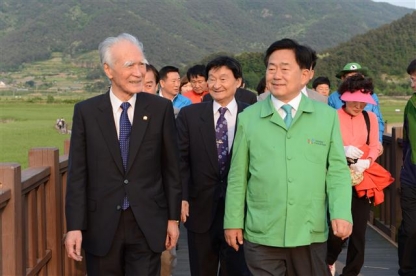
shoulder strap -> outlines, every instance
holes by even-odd
[[[369,116],[367,112],[368,111],[363,110],[362,112],[364,117],[367,128],[367,137],[366,144],[369,145],[369,140],[370,124]]]

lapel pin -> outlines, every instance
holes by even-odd
[[[148,117],[147,116],[143,116],[143,120],[146,120],[144,121],[148,120]]]

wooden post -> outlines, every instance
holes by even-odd
[[[70,143],[70,139],[68,139],[64,141],[64,154],[67,155],[69,154]]]
[[[46,242],[47,248],[52,251],[52,257],[48,264],[48,275],[63,275],[62,262],[62,233],[61,212],[62,214],[61,188],[59,170],[59,152],[57,148],[34,148],[29,151],[29,167],[44,166],[49,166],[51,172],[50,179],[45,188],[46,190],[45,207],[47,211],[47,223],[46,228],[47,238]]]
[[[1,244],[2,248],[0,249],[2,264],[2,268],[0,274],[5,275],[24,275],[24,264],[23,260],[24,256],[23,252],[22,227],[22,211],[21,168],[19,164],[13,163],[0,163],[0,179],[1,189],[0,193],[7,191],[11,191],[11,196],[7,204],[0,215],[1,217]]]

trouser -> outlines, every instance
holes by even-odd
[[[258,276],[296,276],[300,275],[319,276],[329,276],[330,272],[325,260],[327,246],[325,242],[321,243],[314,243],[310,245],[304,246],[285,248],[268,246],[252,243],[246,240],[244,240],[246,262],[249,269],[252,274]]]
[[[188,230],[188,247],[191,276],[211,276],[215,275],[226,276],[251,276],[251,275],[246,265],[244,255],[244,246],[240,246],[239,250],[236,251],[226,243],[224,235],[224,229],[223,225],[224,215],[225,201],[222,197],[219,201],[216,214],[213,222],[208,232],[202,233],[198,233]]]
[[[344,276],[355,276],[359,274],[364,263],[365,249],[365,237],[371,204],[370,199],[364,196],[364,197],[359,198],[354,188],[353,188],[351,209],[353,221],[353,227],[351,236],[349,238],[347,253],[346,264],[341,275]],[[328,240],[328,251],[326,260],[328,264],[334,264],[342,250],[342,245],[343,241],[339,238],[333,235],[332,229],[330,228]]]
[[[131,208],[128,208],[122,212],[111,248],[107,255],[103,256],[96,256],[86,251],[86,263],[88,276],[99,276],[103,275],[120,276],[134,276],[138,275],[155,276],[160,276],[160,253],[153,252],[150,248],[144,235],[137,223]]]
[[[400,265],[399,274],[400,276],[416,275],[416,185],[406,185],[402,183],[401,186],[401,191],[400,200],[402,212],[402,221],[398,231],[398,249],[399,267]]]

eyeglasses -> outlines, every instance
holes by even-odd
[[[413,85],[416,83],[416,79],[410,78],[410,82],[412,86]]]

